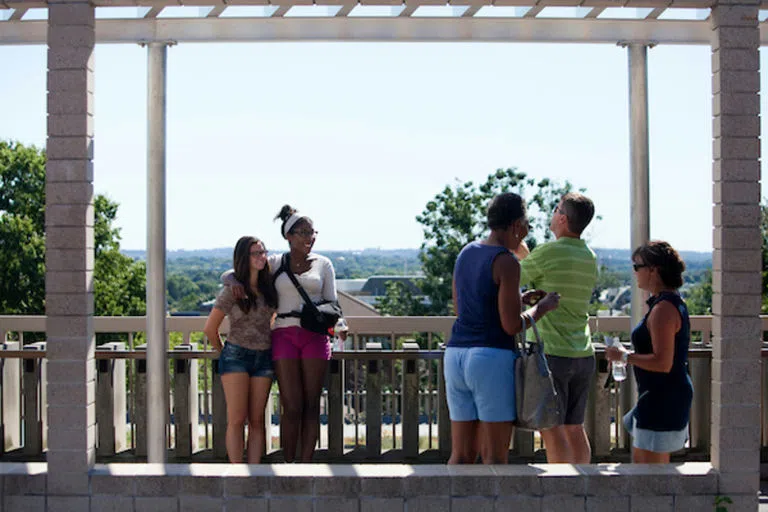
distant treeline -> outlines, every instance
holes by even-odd
[[[169,252],[167,265],[169,309],[173,312],[200,311],[201,304],[214,298],[219,288],[219,275],[231,267],[231,249],[219,249]],[[386,250],[368,249],[361,251],[322,251],[333,261],[338,279],[364,279],[374,275],[420,275],[421,269],[418,249]],[[631,280],[630,251],[622,249],[595,249],[602,269],[601,288],[628,284]],[[698,283],[711,266],[711,253],[684,252],[683,256],[687,264],[686,283]],[[142,260],[145,251],[123,251],[126,255]]]

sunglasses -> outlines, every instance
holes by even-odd
[[[314,236],[318,234],[318,231],[316,231],[311,229],[309,230],[298,230],[293,232],[293,234],[298,235],[304,237],[310,237]]]
[[[634,270],[634,271],[638,271],[639,269],[648,267],[648,265],[644,264],[637,263],[633,263],[632,266]]]

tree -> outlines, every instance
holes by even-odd
[[[44,194],[45,158],[41,151],[33,147],[26,147],[20,144],[0,141],[0,262],[0,312],[14,314],[42,314],[44,310],[45,283],[44,278]]]
[[[686,298],[686,304],[691,315],[712,315],[712,271],[709,269],[705,271],[701,281],[691,288]]]
[[[426,308],[423,304],[421,299],[414,296],[410,288],[402,282],[396,281],[388,281],[386,284],[386,290],[385,295],[377,299],[376,307],[382,315],[399,316],[420,316],[425,314]]]
[[[531,230],[527,242],[532,249],[540,239],[546,241],[553,237],[548,227],[552,212],[562,196],[574,188],[568,181],[562,186],[546,178],[538,181],[513,168],[500,169],[489,175],[484,183],[477,185],[472,182],[457,182],[452,186],[448,186],[426,205],[425,210],[415,219],[423,226],[424,241],[421,247],[420,257],[425,277],[419,285],[431,301],[428,313],[435,315],[451,314],[452,274],[457,256],[464,245],[487,234],[486,211],[489,202],[495,195],[506,192],[515,192],[526,199]]]
[[[761,226],[762,244],[761,248],[762,262],[762,313],[768,313],[768,201],[765,201],[761,206]]]
[[[0,259],[3,263],[0,267],[0,314],[45,314],[45,154],[43,150],[13,142],[0,141]],[[145,266],[120,253],[120,230],[115,225],[119,205],[99,194],[94,201],[95,266],[94,271],[95,315],[145,315]]]

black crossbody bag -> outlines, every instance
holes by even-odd
[[[280,267],[275,274],[273,279],[277,278],[281,272],[285,272],[301,296],[305,303],[302,308],[301,312],[295,312],[280,314],[277,317],[299,317],[301,327],[315,333],[329,335],[329,331],[334,328],[338,320],[342,315],[342,311],[337,301],[326,301],[316,304],[312,301],[290,268],[289,254],[285,253],[282,257]]]

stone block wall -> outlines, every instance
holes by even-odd
[[[2,510],[69,511],[115,511],[210,512],[214,511],[379,512],[449,511],[453,512],[536,511],[576,512],[599,511],[613,512],[656,511],[666,512],[714,510],[715,497],[723,491],[720,475],[709,463],[689,463],[657,466],[618,464],[582,465],[556,465],[462,466],[383,464],[351,465],[301,464],[259,465],[201,464],[180,465],[130,464],[96,465],[89,473],[88,495],[63,497],[47,495],[47,469],[44,463],[0,464]],[[730,493],[730,510],[757,510],[756,493]]]

